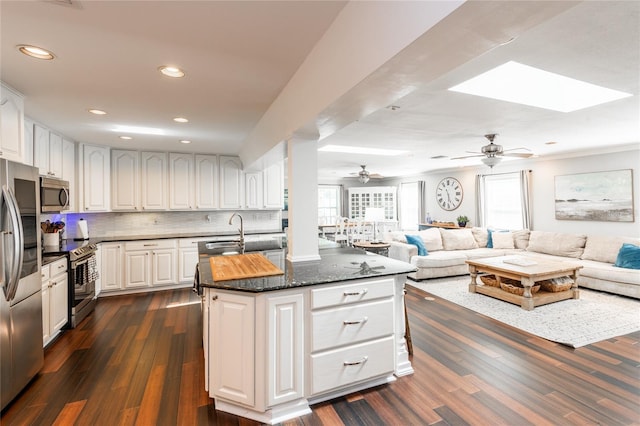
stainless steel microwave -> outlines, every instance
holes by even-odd
[[[61,212],[69,209],[69,185],[68,181],[45,177],[40,177],[40,190],[41,212],[45,213],[50,212]]]

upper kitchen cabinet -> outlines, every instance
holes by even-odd
[[[282,209],[284,201],[284,178],[283,163],[279,162],[265,169],[263,178],[264,190],[263,196],[264,208],[269,209]]]
[[[194,195],[194,156],[191,154],[169,153],[169,208],[176,210],[186,210],[193,209],[195,204]]]
[[[109,148],[101,146],[82,145],[82,170],[80,182],[82,186],[81,193],[83,197],[82,202],[83,211],[109,211],[110,207],[110,153]]]
[[[219,187],[218,155],[195,155],[195,201],[196,209],[217,209],[219,205],[218,201]]]
[[[33,165],[34,157],[34,122],[30,120],[25,117],[24,120],[24,163],[29,165]]]
[[[62,137],[37,124],[36,124],[34,128],[34,166],[38,167],[40,175],[45,175],[49,177],[62,178]]]
[[[241,209],[243,206],[243,183],[242,164],[239,157],[219,156],[220,166],[220,175],[221,179],[220,192],[220,208],[227,209]]]
[[[263,196],[263,172],[245,172],[245,207],[249,209],[260,209],[264,207]]]
[[[111,202],[112,210],[137,210],[141,207],[139,193],[140,186],[139,179],[139,154],[137,151],[121,150],[112,150],[111,155],[111,193],[112,197]]]
[[[62,179],[69,182],[69,211],[72,212],[78,211],[77,201],[76,178],[76,157],[75,153],[76,149],[76,144],[70,140],[62,139]]]
[[[0,158],[4,158],[13,161],[20,162],[24,162],[24,100],[22,95],[2,83],[0,86]]]
[[[159,152],[141,152],[140,156],[141,182],[141,197],[143,210],[167,210],[167,187],[168,183],[167,174],[167,154]]]

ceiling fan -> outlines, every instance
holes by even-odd
[[[350,173],[350,175],[355,176],[357,176],[359,181],[364,184],[368,182],[371,178],[376,179],[380,179],[385,177],[381,175],[376,173],[370,173],[370,172],[366,170],[366,165],[361,165],[359,166],[363,169],[358,172]]]
[[[475,154],[466,156],[451,158],[453,160],[477,157],[485,157],[480,160],[491,168],[501,161],[501,157],[505,156],[523,158],[528,158],[534,155],[530,152],[523,153],[511,152],[507,152],[510,151],[524,150],[529,151],[529,149],[523,147],[504,150],[502,146],[494,143],[494,139],[498,134],[491,133],[483,136],[491,143],[482,147],[480,152],[467,151],[468,153]]]

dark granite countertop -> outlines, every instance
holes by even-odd
[[[290,263],[285,260],[283,265],[276,265],[284,268],[285,274],[278,276],[227,281],[221,282],[214,282],[208,255],[201,255],[199,263],[200,286],[229,290],[249,292],[259,292],[270,291],[366,278],[393,275],[412,272],[417,269],[411,264],[361,250],[352,248],[328,248],[319,250],[321,260]],[[282,259],[286,258],[286,249],[281,249]]]

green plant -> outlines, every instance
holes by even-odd
[[[457,217],[457,222],[460,223],[465,223],[469,222],[469,220],[467,216],[465,215],[461,215]]]

